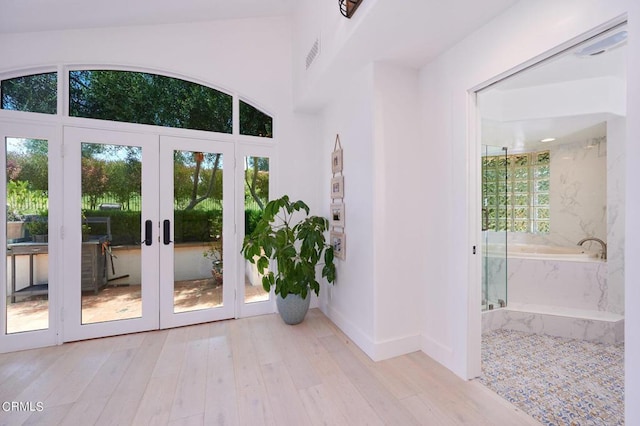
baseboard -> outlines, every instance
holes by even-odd
[[[364,352],[374,361],[379,361],[413,352],[420,350],[421,335],[415,335],[386,340],[381,342],[375,342],[371,337],[367,335],[358,327],[344,317],[341,313],[329,306],[325,305],[323,311],[328,318],[344,333]]]
[[[453,349],[423,335],[422,340],[421,350],[427,355],[445,367],[454,372],[456,371],[454,364],[454,353]]]
[[[326,316],[344,333],[363,351],[372,359],[375,352],[374,345],[372,339],[368,336],[358,327],[348,320],[339,312],[328,305],[325,305],[320,308]]]

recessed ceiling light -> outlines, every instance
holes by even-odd
[[[544,143],[551,142],[556,140],[556,138],[544,138],[546,139],[541,139],[540,142]]]

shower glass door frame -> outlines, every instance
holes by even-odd
[[[509,182],[508,156],[506,147],[483,145],[481,170],[482,178],[482,206],[481,210],[482,226],[482,311],[491,310],[507,306],[507,279],[507,243],[509,194],[508,190]]]

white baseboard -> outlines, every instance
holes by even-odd
[[[420,350],[421,336],[419,335],[406,336],[395,339],[391,339],[381,342],[376,342],[358,327],[344,317],[341,313],[329,306],[325,305],[322,309],[326,316],[360,348],[364,352],[374,361],[379,361],[413,352]]]
[[[425,336],[421,336],[422,340],[421,350],[427,355],[450,370],[455,372],[456,370],[454,364],[454,354],[453,349]]]

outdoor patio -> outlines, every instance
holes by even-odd
[[[107,286],[94,295],[90,292],[83,294],[82,300],[83,310],[83,323],[90,323],[135,318],[141,316],[141,298],[140,286]],[[174,289],[175,313],[211,308],[222,304],[222,285],[216,285],[213,279],[180,281],[176,282]],[[15,303],[7,303],[7,333],[12,333],[42,329],[48,328],[48,296],[32,296],[22,300],[18,299]],[[245,283],[245,303],[250,303],[267,300],[267,296],[262,287]]]

